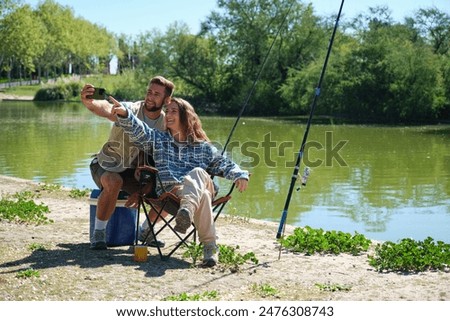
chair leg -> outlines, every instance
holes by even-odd
[[[192,236],[193,236],[193,240],[195,244],[197,241],[197,231],[194,225],[193,229],[192,229],[184,238],[180,237],[178,233],[174,231],[174,229],[169,225],[170,228],[174,233],[180,240],[180,241],[172,250],[168,255],[167,253],[167,257],[169,257],[183,244],[187,246],[187,240]],[[216,205],[213,209],[213,213],[216,212],[215,216],[214,217],[214,222],[217,220],[223,209],[226,204],[226,203],[227,202]]]
[[[157,232],[156,234],[154,228],[154,224],[150,219],[150,217],[148,212],[144,205],[144,202],[142,197],[140,197],[139,204],[139,210],[142,206],[143,211],[148,222],[150,229],[150,233],[152,233],[153,238],[155,241],[157,249],[161,259],[165,258],[164,257],[160,246],[158,241],[157,240]],[[155,221],[155,223],[160,216],[162,212],[156,212],[158,213],[157,217]],[[138,217],[139,215],[139,211],[138,209]],[[153,206],[149,205],[153,208],[154,210]]]
[[[162,214],[165,206],[165,202],[161,205],[161,209],[159,210],[150,202],[148,203],[153,210],[157,213],[157,218],[155,221],[155,223],[150,221],[148,211],[144,205],[144,198],[141,196],[139,209],[142,208],[144,211],[145,216],[149,223],[150,230],[155,240],[157,245],[157,249],[161,260],[166,260],[172,256],[182,245],[188,246],[188,239],[192,236],[195,244],[197,241],[197,231],[195,225],[183,238],[179,233],[175,231],[171,223],[172,223],[176,216],[175,214],[168,219],[166,219]],[[179,241],[171,251],[167,254],[163,254],[158,242],[157,241],[158,236],[167,226],[175,234]],[[217,205],[213,208],[213,212],[217,212],[214,217],[214,221],[216,221],[226,203],[227,202]],[[155,224],[160,218],[163,222],[163,225],[156,230],[155,229]],[[138,218],[139,216],[139,210],[138,211]]]
[[[138,245],[139,226],[140,218],[140,202],[139,200],[139,204],[137,212],[136,225],[135,239],[134,244],[135,246]]]

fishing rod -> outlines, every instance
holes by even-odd
[[[224,154],[233,134],[242,115],[246,108],[256,86],[256,84],[259,79],[273,47],[281,31],[281,29],[285,22],[296,0],[293,0],[285,16],[282,21],[272,42],[266,54],[260,69],[259,70],[257,75],[248,94],[232,128],[225,144],[222,151],[222,155]]]
[[[276,235],[277,239],[281,238],[284,233],[288,210],[292,194],[298,175],[300,168],[300,164],[303,156],[306,143],[311,124],[311,122],[318,98],[321,90],[321,86],[324,76],[333,43],[334,39],[337,29],[340,16],[343,8],[344,0],[342,0],[339,11],[337,16],[332,35],[330,39],[328,49],[320,76],[318,84],[315,90],[314,98],[312,103],[308,120],[306,128],[296,162],[285,204],[280,221],[278,231]],[[309,168],[305,167],[305,172],[303,176],[302,183],[304,185],[306,184],[306,180],[309,175]],[[281,253],[281,244],[280,246],[280,255]]]

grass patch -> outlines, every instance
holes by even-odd
[[[412,239],[403,239],[398,243],[388,241],[375,246],[375,255],[368,255],[369,264],[375,268],[378,272],[420,272],[430,270],[439,270],[446,271],[450,269],[450,245],[440,241],[435,242],[430,236],[423,241],[416,241]],[[294,252],[300,252],[310,255],[317,253],[337,254],[346,253],[357,255],[364,251],[367,251],[372,242],[363,235],[356,233],[353,235],[347,233],[335,231],[325,231],[321,229],[315,229],[308,226],[304,228],[296,228],[293,234],[279,240],[283,246]]]
[[[219,245],[219,262],[225,265],[238,267],[236,266],[242,265],[248,261],[250,261],[255,264],[260,263],[253,252],[248,252],[243,255],[235,251],[240,249],[239,245],[233,248],[233,247],[226,245]]]
[[[330,292],[337,292],[339,291],[348,292],[351,290],[351,286],[336,284],[331,284],[329,283],[325,284],[321,283],[317,283],[314,285],[320,289],[320,290]]]
[[[132,100],[140,99],[145,92],[148,79],[143,80],[142,84],[136,84],[135,76],[135,72],[128,72],[123,75],[92,75],[87,78],[80,79],[69,76],[62,76],[55,80],[42,79],[41,85],[26,85],[3,88],[2,91],[8,94],[20,96],[33,96],[35,101],[53,101],[57,100],[72,101],[80,101],[80,92],[85,83],[90,83],[97,87],[102,87],[107,88],[109,93],[116,95],[121,94],[126,97],[130,96],[130,90],[133,89]]]
[[[40,276],[40,272],[31,268],[29,268],[29,269],[17,272],[16,277],[17,278],[30,278],[34,277],[39,278]]]
[[[207,291],[201,294],[188,294],[184,292],[180,294],[166,297],[161,301],[214,301],[218,299],[218,295],[217,291]]]
[[[202,245],[195,242],[192,242],[187,245],[184,246],[185,251],[182,256],[184,257],[182,258],[190,258],[192,261],[192,265],[194,266],[197,264],[197,260],[202,257],[201,256],[203,251],[203,247]]]
[[[61,186],[57,184],[41,183],[39,186],[41,191],[51,192],[55,192],[61,190]]]
[[[60,100],[67,101],[80,101],[80,93],[81,89],[86,83],[90,83],[97,87],[101,87],[106,88],[108,92],[118,99],[131,101],[141,99],[143,94],[145,94],[148,81],[147,77],[140,77],[133,71],[126,71],[120,75],[93,75],[80,79],[69,76],[62,76],[55,80],[43,80],[40,85],[31,85],[17,86],[3,89],[4,93],[21,96],[33,96],[35,101],[56,101]]]
[[[264,298],[273,297],[277,297],[279,293],[279,291],[275,288],[271,286],[272,285],[266,283],[262,284],[258,284],[254,283],[256,284],[252,284],[252,291],[256,292],[260,297]]]
[[[24,96],[29,96],[34,97],[36,92],[40,89],[40,85],[25,85],[23,86],[18,86],[3,88],[2,90],[6,93],[11,95]]]
[[[258,264],[258,260],[253,252],[242,254],[235,251],[239,249],[239,246],[233,247],[226,245],[218,245],[219,251],[218,256],[219,262],[223,265],[228,267],[232,267],[236,269],[241,265],[249,261],[253,262],[254,264]],[[198,260],[202,256],[203,252],[203,245],[193,242],[192,242],[185,247],[185,251],[186,250],[183,254],[183,258],[191,258],[195,266]]]
[[[69,197],[76,199],[83,198],[89,195],[90,195],[90,189],[71,189],[69,193]]]
[[[369,264],[374,267],[378,272],[419,272],[429,270],[445,270],[450,268],[450,245],[440,241],[435,242],[430,236],[423,241],[417,241],[408,238],[402,239],[399,243],[395,243],[388,241],[376,246],[374,255],[369,255]]]
[[[280,239],[281,245],[294,252],[301,252],[311,256],[316,253],[331,254],[349,253],[353,255],[358,255],[362,252],[367,251],[372,242],[362,234],[356,233],[353,235],[339,231],[325,231],[322,229],[314,229],[308,226],[301,228],[296,228],[293,234]]]
[[[33,199],[30,199],[35,196],[29,192],[25,192],[21,193],[17,193],[12,197],[8,197],[0,199],[0,220],[6,220],[11,222],[24,223],[44,224],[53,223],[53,221],[45,216],[45,214],[50,212],[48,206],[41,204],[36,204]]]
[[[31,243],[28,247],[29,250],[34,252],[35,251],[47,251],[47,247],[46,249],[45,245],[38,243]]]

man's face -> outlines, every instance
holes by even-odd
[[[161,110],[164,103],[165,97],[165,87],[161,85],[157,84],[151,84],[149,88],[148,89],[145,100],[145,107],[147,111],[149,111],[153,112]]]

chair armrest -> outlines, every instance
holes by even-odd
[[[137,167],[137,171],[148,171],[152,173],[158,173],[158,169],[155,167],[147,165],[145,165]]]
[[[153,190],[154,190],[155,182],[155,178],[158,174],[158,170],[154,167],[146,165],[142,166],[140,166],[136,168],[135,172],[135,176],[138,181],[139,181],[141,185],[151,185]]]

